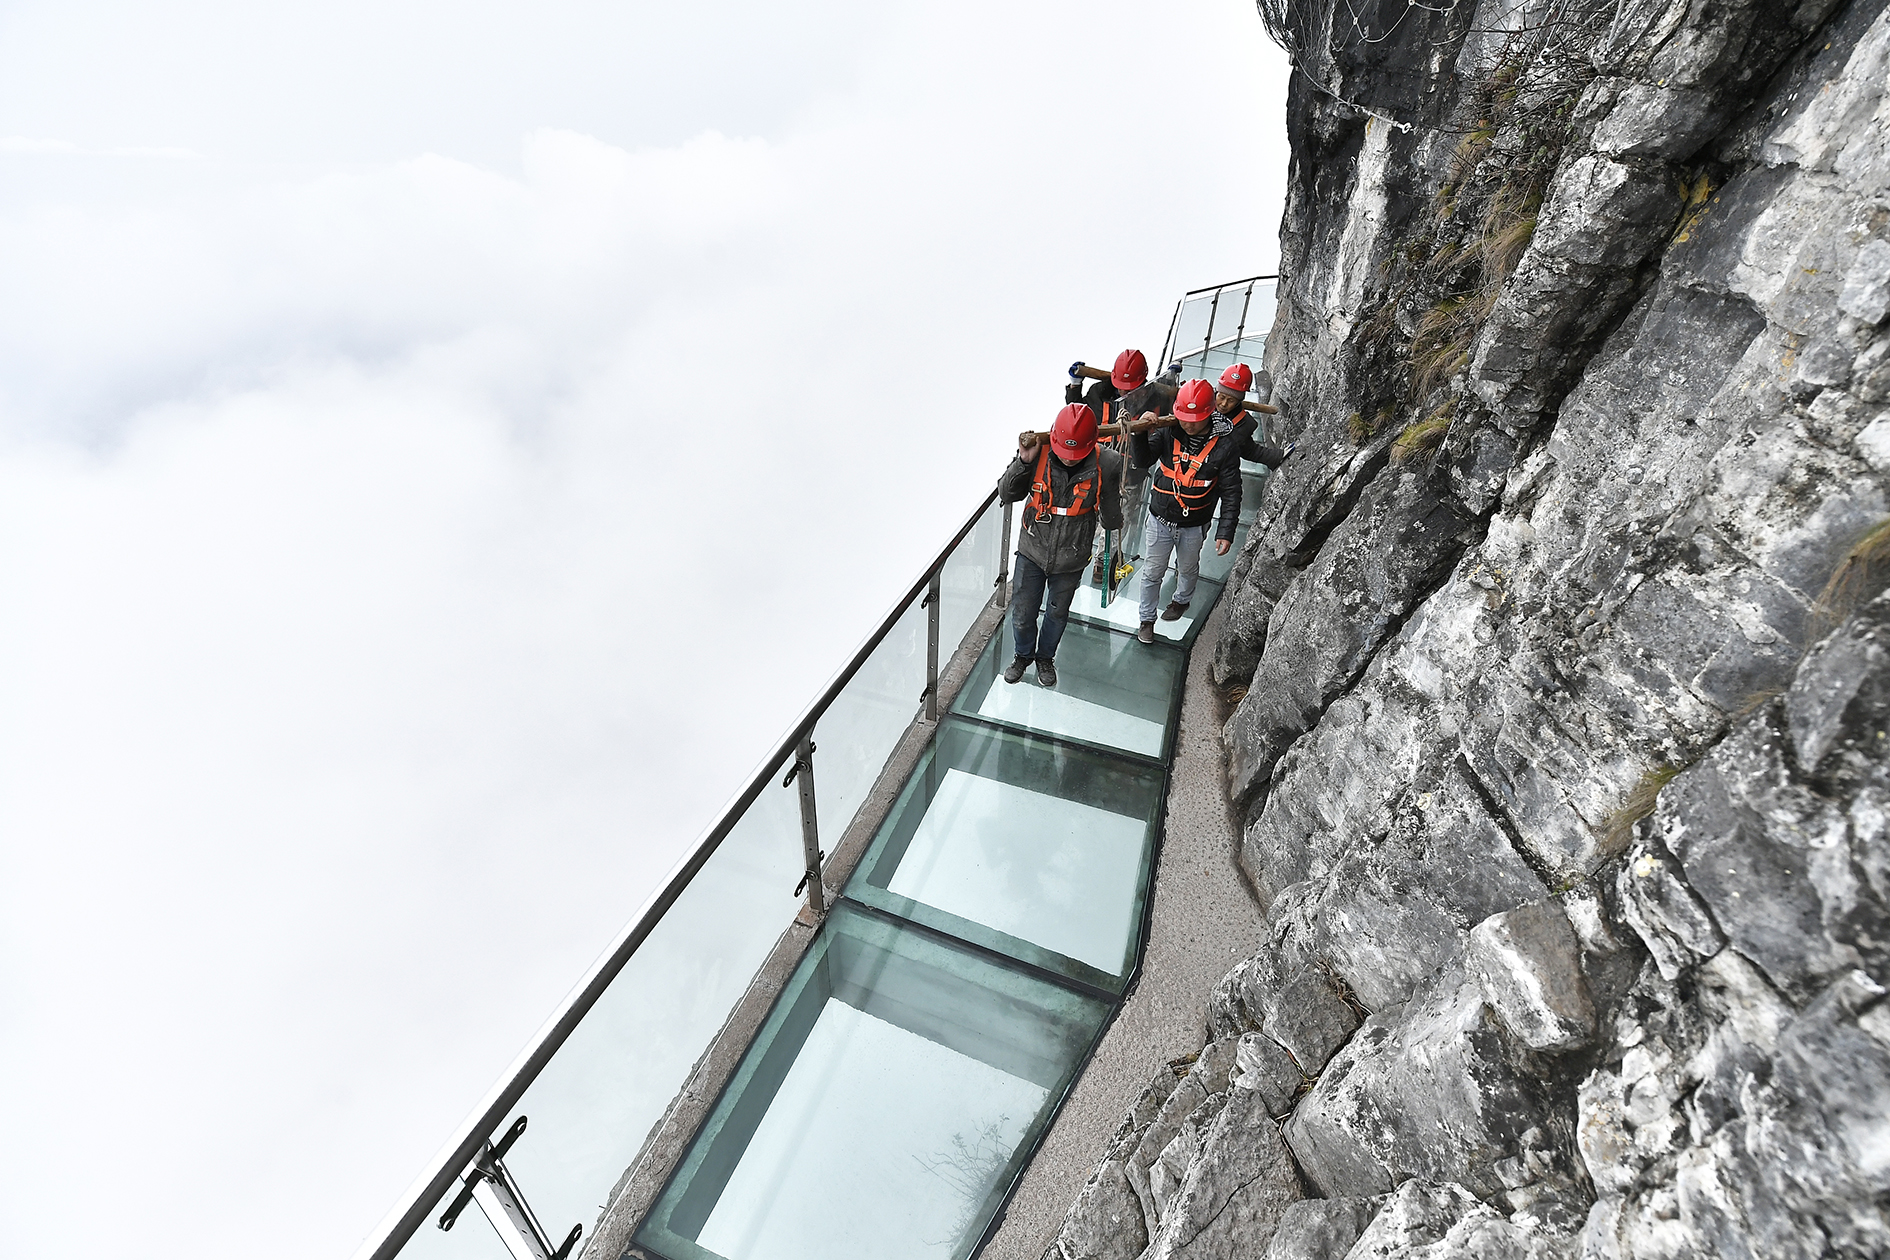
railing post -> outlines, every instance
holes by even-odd
[[[1009,588],[1012,516],[1011,506],[1000,501],[999,505],[1002,519],[1000,546],[1000,553],[998,559],[998,574],[995,584],[997,588],[997,607],[1002,608],[1008,607],[1009,595]]]
[[[787,778],[798,782],[805,866],[802,885],[806,887],[809,907],[817,918],[825,914],[825,893],[821,868],[824,855],[819,845],[813,758],[816,747],[809,734],[801,737],[796,749],[796,760]]]
[[[940,642],[940,573],[936,570],[932,573],[925,602],[928,612],[927,647],[927,675],[924,712],[925,720],[929,722],[937,722],[938,678],[938,662]]]

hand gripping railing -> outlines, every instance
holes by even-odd
[[[927,722],[937,718],[940,574],[997,498],[992,490],[910,588],[766,758],[689,853],[676,866],[512,1064],[510,1069],[356,1254],[356,1260],[392,1260],[448,1194],[457,1179],[480,1160],[488,1140],[758,798],[790,761],[801,782],[802,831],[808,869],[804,880],[810,907],[818,917],[826,907],[820,871],[823,856],[816,827],[812,768],[815,726],[923,592],[928,612],[927,688],[920,698]],[[1009,512],[1004,512],[996,581],[998,605],[1005,604],[1010,534]]]

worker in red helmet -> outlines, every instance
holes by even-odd
[[[1219,506],[1216,554],[1227,554],[1238,526],[1242,487],[1239,450],[1233,438],[1233,425],[1216,407],[1214,388],[1205,380],[1190,380],[1179,388],[1172,407],[1179,424],[1132,435],[1132,458],[1138,467],[1151,469],[1148,515],[1142,541],[1143,558],[1138,639],[1153,644],[1158,598],[1172,552],[1179,575],[1174,595],[1159,615],[1170,622],[1183,617],[1196,589],[1201,549]]]
[[[1246,396],[1258,383],[1262,395],[1257,401],[1266,402],[1271,394],[1271,379],[1263,372],[1256,376],[1246,364],[1235,363],[1225,370],[1215,388],[1215,410],[1233,426],[1233,439],[1243,459],[1261,464],[1270,469],[1277,468],[1291,450],[1266,443],[1260,439],[1261,417],[1245,409]]]
[[[1119,496],[1122,456],[1097,444],[1098,416],[1081,403],[1064,406],[1058,413],[1046,443],[1021,442],[1016,457],[999,480],[999,498],[1004,505],[1024,501],[1012,582],[1012,615],[1014,658],[1003,674],[1006,683],[1017,684],[1034,661],[1038,683],[1046,687],[1056,686],[1055,654],[1066,625],[1072,600],[1092,553],[1097,522],[1107,530],[1119,530],[1123,522]]]
[[[1070,381],[1065,390],[1065,404],[1081,403],[1090,407],[1097,416],[1099,425],[1109,424],[1117,419],[1116,412],[1121,399],[1145,390],[1148,380],[1148,366],[1146,358],[1140,350],[1126,349],[1117,356],[1107,380],[1092,380],[1086,390],[1078,370],[1088,366],[1080,361],[1070,366]]]
[[[1107,381],[1094,380],[1085,391],[1077,370],[1087,365],[1079,361],[1070,366],[1071,380],[1065,391],[1065,403],[1083,402],[1097,413],[1099,425],[1151,411],[1159,416],[1167,414],[1175,390],[1179,384],[1179,368],[1173,367],[1159,377],[1150,379],[1147,359],[1140,350],[1126,349],[1117,356]],[[1123,494],[1139,483],[1141,472],[1131,461],[1123,459]],[[1112,441],[1113,448],[1126,455],[1128,448],[1126,439],[1118,437]],[[1099,581],[1104,577],[1099,570],[1096,576]]]

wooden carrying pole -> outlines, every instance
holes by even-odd
[[[1143,433],[1178,424],[1177,418],[1170,414],[1123,423],[1114,423],[1098,426],[1097,435],[1098,440],[1118,436],[1124,433]],[[1019,434],[1019,446],[1030,446],[1050,440],[1050,433],[1039,431],[1026,431]],[[1277,408],[1263,404],[1249,403],[1247,408],[1267,414],[1277,414]]]
[[[1071,375],[1096,380],[1111,380],[1112,376],[1108,370],[1082,364],[1073,368]],[[1251,401],[1243,401],[1242,405],[1246,410],[1263,414],[1277,414],[1277,409],[1267,404]],[[1156,380],[1154,384],[1156,390],[1170,399],[1174,396],[1178,388]]]

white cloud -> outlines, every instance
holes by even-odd
[[[6,29],[34,35],[46,64],[0,92],[0,133],[73,139],[0,143],[0,592],[0,1056],[13,1123],[0,1175],[22,1253],[333,1256],[355,1245],[633,907],[990,484],[1012,433],[1056,404],[1061,365],[1157,342],[1178,291],[1270,264],[1283,158],[1256,20],[1242,7],[1178,6],[1160,21],[1127,4],[1054,10],[895,8],[760,18],[755,37],[652,25],[629,70],[590,47],[476,82],[457,64],[374,66],[428,22],[399,16],[384,48],[309,9],[264,30],[212,5],[180,10],[140,63],[118,33],[88,61],[81,27],[129,9],[16,7]],[[489,9],[448,32],[469,65],[508,64],[506,43],[564,39],[576,17]],[[626,121],[665,82],[703,124],[647,141]],[[324,49],[382,113],[295,94]],[[764,123],[718,135],[698,66],[725,59],[726,112]],[[771,61],[767,33],[811,50],[808,82]],[[145,89],[170,48],[178,99]],[[507,126],[516,160],[446,158],[490,149]],[[208,154],[190,162],[130,160],[134,148]],[[1249,137],[1250,166],[1228,168],[1228,141]],[[440,139],[387,155],[386,133]]]

